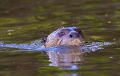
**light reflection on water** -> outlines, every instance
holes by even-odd
[[[105,49],[102,47],[107,46],[109,46],[115,44],[115,42],[95,42],[87,43],[82,46],[62,46],[64,45],[50,47],[48,48],[40,48],[41,45],[39,41],[41,40],[37,40],[35,41],[34,41],[28,44],[29,43],[23,44],[6,44],[2,42],[0,42],[0,49],[3,50],[6,48],[6,49],[15,48],[16,48],[16,50],[12,50],[11,52],[30,51],[41,51],[41,52],[43,56],[47,56],[49,57],[49,61],[52,62],[48,65],[51,66],[55,66],[60,68],[58,69],[67,70],[76,70],[80,69],[80,65],[81,67],[83,60],[84,62],[84,56],[83,58],[84,53],[88,52],[88,53],[97,51],[98,50]],[[78,74],[72,74],[72,76],[73,76]]]
[[[30,42],[32,43],[17,44],[16,43],[6,44],[5,43],[1,41],[0,43],[0,47],[2,50],[3,46],[5,48],[15,48],[19,50],[43,50],[48,51],[53,50],[62,46],[56,46],[48,48],[41,48],[42,44],[41,45],[40,40],[36,40],[34,41]],[[87,50],[85,49],[90,49],[91,51],[95,51],[101,49],[105,49],[102,47],[114,44],[116,44],[116,42],[89,42],[88,44],[88,42],[82,46],[80,46],[80,49],[82,47],[82,49]]]
[[[52,67],[56,67],[60,69],[58,70],[62,70],[75,71],[75,70],[78,71],[83,70],[80,68],[84,65],[83,61],[84,62],[86,61],[85,56],[86,53],[90,53],[89,54],[93,52],[103,50],[105,46],[110,46],[116,44],[115,42],[88,42],[82,46],[62,46],[64,45],[50,47],[48,48],[40,48],[41,45],[39,41],[41,40],[37,40],[35,41],[30,42],[32,43],[18,44],[5,44],[4,42],[0,42],[0,50],[1,52],[5,52],[5,49],[7,49],[7,51],[16,53],[23,52],[23,53],[26,52],[41,52],[41,54],[37,57],[41,57],[41,55],[44,57],[45,56],[46,56],[50,59],[44,59],[43,57],[43,60],[44,61],[50,62],[51,63],[47,63],[47,67],[49,66]],[[79,76],[79,73],[72,72],[72,73],[59,74],[61,75],[59,76]],[[43,63],[45,62],[43,62],[39,64],[43,66],[41,66],[40,65],[40,70],[42,67],[45,68],[46,66],[46,64]],[[48,72],[52,70],[55,71],[55,69],[48,69],[46,68],[46,69]],[[13,63],[17,63],[16,58]],[[22,62],[22,65],[27,64],[26,63],[25,61],[24,64]],[[31,62],[27,62],[28,63],[35,63],[30,61]],[[10,50],[11,48],[15,48],[11,50]],[[13,54],[13,59],[15,58]],[[26,59],[27,61],[30,59]],[[110,58],[112,57],[113,58],[111,55]],[[17,57],[18,59],[20,58],[18,57]],[[33,64],[34,67],[35,64]],[[21,67],[25,68],[23,66]],[[44,72],[45,69],[43,69]],[[19,62],[21,61],[20,59]],[[4,59],[6,59],[5,57]],[[41,58],[40,59],[42,60]],[[40,74],[41,76],[41,73]]]

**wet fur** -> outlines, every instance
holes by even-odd
[[[80,29],[79,29],[75,27],[62,27],[64,28],[60,28],[55,31],[54,31],[49,35],[48,36],[48,37],[43,38],[42,37],[41,42],[43,45],[42,47],[49,47],[53,46],[66,45],[82,45],[83,43],[83,35]]]

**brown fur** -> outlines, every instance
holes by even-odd
[[[49,35],[47,36],[49,37],[41,39],[41,41],[43,45],[42,47],[49,47],[53,46],[66,45],[82,45],[83,43],[83,36],[81,30],[79,30],[75,27],[62,27],[64,28],[60,28],[53,32]]]

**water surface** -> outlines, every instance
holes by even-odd
[[[2,0],[4,1],[0,1],[0,76],[116,76],[114,75],[119,76],[120,74],[119,72],[120,68],[120,21],[120,1],[118,0],[71,0],[67,1],[55,0],[16,0],[18,1],[12,0]],[[45,37],[53,31],[60,27],[64,27],[68,26],[75,26],[79,28],[83,31],[84,37],[87,42],[91,43],[89,50],[85,51],[86,50],[85,48],[80,51],[72,52],[68,54],[66,53],[56,52],[55,50],[53,53],[54,48],[47,49],[53,52],[49,53],[42,50],[36,51],[35,49],[40,47],[39,40],[43,37]],[[64,65],[60,60],[58,59],[62,59],[64,61]],[[51,56],[56,59],[51,60]],[[27,47],[27,50],[23,49]],[[69,68],[72,66],[73,69]],[[28,49],[32,49],[33,50],[28,50]]]

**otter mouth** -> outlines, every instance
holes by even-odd
[[[70,45],[74,45],[78,46],[83,43],[78,39],[73,39],[75,40],[71,41]]]
[[[83,42],[79,39],[67,40],[61,39],[60,41],[59,39],[58,45],[68,45],[79,46],[83,44]]]

